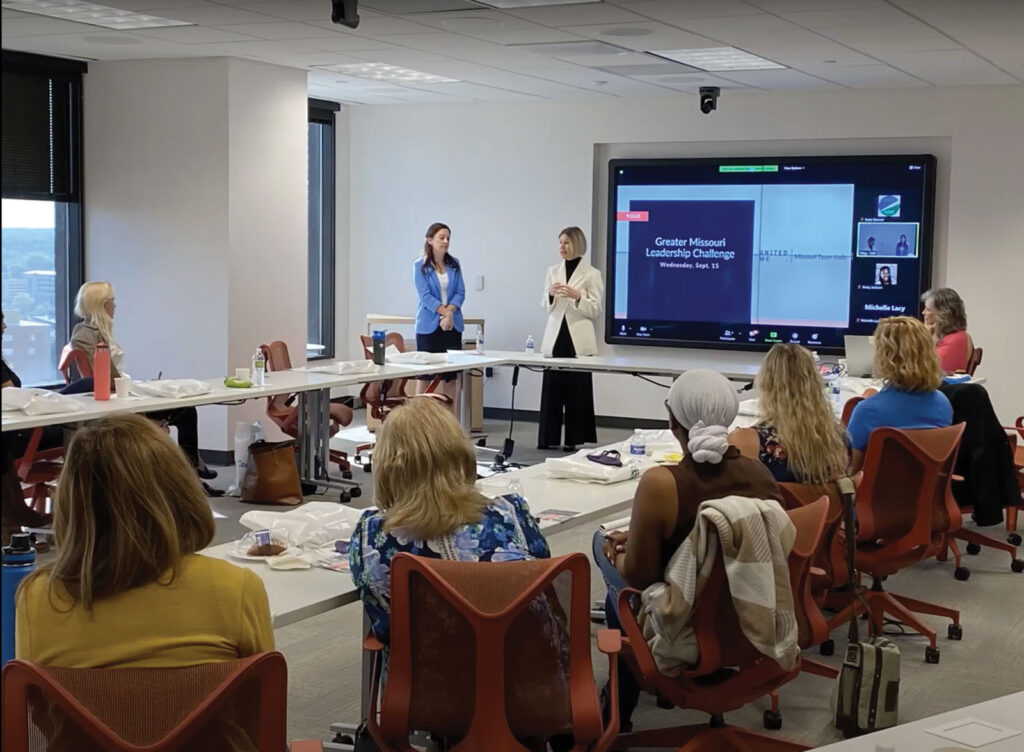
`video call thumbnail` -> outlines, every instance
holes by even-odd
[[[885,222],[858,222],[857,257],[873,256],[878,257],[910,258],[918,256],[918,223],[904,222]]]

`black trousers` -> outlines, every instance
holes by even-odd
[[[546,370],[543,375],[538,441],[538,446],[556,446],[560,444],[563,420],[565,424],[564,445],[570,446],[597,442],[592,373]]]
[[[198,415],[195,407],[182,407],[168,410],[144,413],[147,418],[168,425],[176,426],[178,433],[178,444],[193,466],[198,466],[199,458],[198,433]]]

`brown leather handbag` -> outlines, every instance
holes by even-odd
[[[256,442],[249,446],[246,468],[241,487],[241,501],[252,503],[293,506],[302,503],[302,492],[295,453],[296,442],[292,441],[282,442]]]

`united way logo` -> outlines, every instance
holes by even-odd
[[[900,216],[901,197],[898,195],[883,195],[878,197],[877,206],[877,213],[879,217],[891,218]]]

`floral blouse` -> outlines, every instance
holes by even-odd
[[[389,640],[390,586],[390,563],[395,554],[405,552],[419,556],[465,561],[509,561],[551,557],[548,545],[523,498],[515,493],[492,499],[479,522],[463,525],[444,538],[432,540],[418,540],[405,536],[399,531],[384,531],[384,516],[375,508],[366,510],[360,518],[353,533],[349,551],[350,570],[375,635],[385,643]]]
[[[779,437],[777,428],[773,425],[762,422],[754,426],[759,438],[759,451],[758,458],[771,472],[777,483],[802,483],[803,481],[792,472],[788,463],[788,452],[781,442]],[[842,433],[846,442],[848,455],[850,450],[849,437],[844,429]]]

